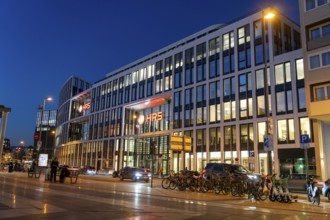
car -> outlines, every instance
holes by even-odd
[[[330,179],[327,180],[323,182],[322,195],[328,198],[329,202],[330,200]]]
[[[112,176],[114,172],[114,169],[109,168],[106,168],[98,170],[96,174],[101,175],[111,175]]]
[[[149,169],[132,167],[126,167],[122,169],[119,175],[121,181],[122,180],[126,179],[130,179],[133,181],[143,180],[148,183],[151,178],[151,174]]]
[[[228,172],[234,174],[241,174],[246,175],[250,178],[257,180],[260,180],[260,174],[254,173],[243,166],[239,164],[235,164],[219,163],[208,163],[205,168],[204,170],[204,174],[208,177],[212,174],[216,173],[217,174],[223,175],[227,175]]]
[[[96,173],[96,171],[94,167],[90,166],[86,166],[86,167],[80,169],[80,174],[89,175],[95,175]]]

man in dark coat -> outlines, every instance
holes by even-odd
[[[12,162],[10,162],[9,165],[8,172],[13,172],[13,168],[14,166]]]
[[[55,157],[53,161],[51,163],[51,171],[50,178],[50,182],[54,181],[55,184],[56,182],[56,175],[59,164],[58,159],[57,161],[57,157]]]

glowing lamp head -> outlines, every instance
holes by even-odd
[[[144,123],[144,115],[140,114],[137,120],[138,124],[140,124],[140,125]]]
[[[275,13],[273,12],[269,12],[265,14],[264,17],[266,19],[273,19],[271,18],[275,17]]]

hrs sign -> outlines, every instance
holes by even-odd
[[[163,112],[156,112],[158,113],[153,113],[145,116],[145,120],[146,122],[159,121],[163,119]]]

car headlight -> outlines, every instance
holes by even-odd
[[[257,179],[257,176],[255,175],[247,175],[249,179]]]
[[[148,177],[151,177],[151,174],[149,172]]]
[[[135,175],[136,177],[140,177],[143,176],[139,173],[136,173]]]

